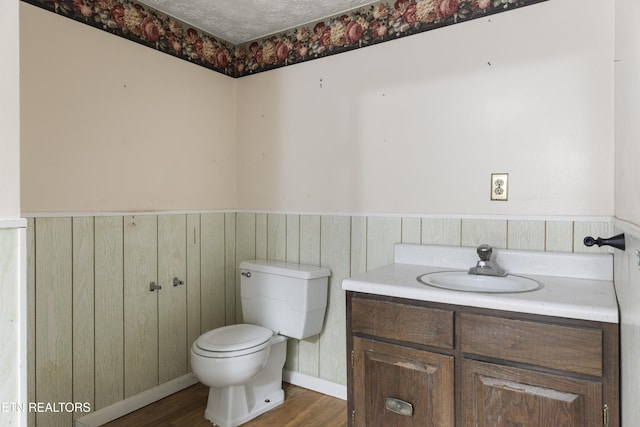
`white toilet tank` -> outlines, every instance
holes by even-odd
[[[327,302],[328,278],[331,273],[328,268],[267,260],[254,260],[240,262],[241,282],[241,299],[243,318],[243,322],[263,326],[273,330],[282,335],[293,338],[302,339],[318,334],[322,330]]]

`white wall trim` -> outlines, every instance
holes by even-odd
[[[0,218],[0,229],[17,228],[26,228],[27,224],[27,220],[24,218]]]
[[[193,385],[199,381],[190,373],[133,396],[91,413],[75,420],[75,427],[97,427],[114,420],[184,389]]]
[[[222,209],[220,210],[178,210],[156,211],[121,211],[81,212],[37,212],[33,213],[25,212],[22,215],[27,218],[49,218],[72,217],[102,217],[125,216],[138,216],[155,215],[204,214],[229,213],[235,213],[238,211],[231,209]]]
[[[636,225],[632,223],[621,220],[617,218],[615,218],[613,222],[613,225],[622,231],[631,234],[635,236],[640,236],[640,226]]]
[[[283,372],[283,380],[288,383],[312,390],[324,394],[344,400],[347,400],[347,386],[319,378],[311,376],[294,371],[284,369]]]
[[[24,222],[24,227],[20,227],[18,231],[19,235],[19,273],[19,284],[20,288],[18,292],[19,302],[19,359],[20,363],[19,372],[19,397],[21,402],[27,402],[28,400],[28,318],[27,271],[27,237],[26,220],[20,220]],[[28,416],[25,411],[19,417],[20,425],[27,425]]]
[[[229,213],[242,214],[265,214],[335,216],[364,217],[403,218],[419,218],[491,220],[551,221],[592,222],[612,222],[615,218],[608,216],[590,216],[526,215],[476,214],[453,214],[415,213],[353,212],[327,212],[305,211],[295,211],[236,209],[223,209],[219,210],[179,210],[157,211],[125,211],[103,212],[49,212],[23,213],[23,217],[30,218],[45,217],[49,218],[66,217],[82,217],[93,216],[97,217],[110,216],[139,216],[150,215],[203,214]],[[27,221],[21,218],[14,221]]]
[[[610,216],[580,216],[542,215],[489,214],[464,214],[442,213],[405,213],[399,212],[395,213],[385,212],[325,212],[303,211],[292,211],[237,209],[234,213],[263,214],[278,214],[301,215],[336,216],[365,217],[406,218],[425,218],[448,219],[473,219],[500,220],[561,221],[584,222],[611,222],[613,218]]]

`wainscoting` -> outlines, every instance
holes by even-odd
[[[28,218],[28,303],[29,321],[28,352],[29,402],[88,402],[93,412],[189,373],[189,345],[205,330],[241,321],[237,265],[243,260],[261,258],[327,266],[332,270],[324,331],[308,340],[289,340],[286,370],[340,385],[346,382],[345,301],[340,282],[346,277],[392,262],[394,242],[473,246],[484,242],[502,248],[559,251],[600,251],[604,249],[582,247],[584,235],[605,236],[611,233],[611,223],[605,219],[570,220],[469,218],[325,215],[251,212],[219,212],[210,213],[166,213],[100,216],[39,216]],[[29,425],[67,427],[87,413],[29,413]],[[163,288],[150,292],[152,282]],[[173,277],[185,283],[174,286]]]
[[[5,349],[0,354],[0,402],[3,408],[0,412],[0,425],[4,426],[13,425],[24,425],[27,419],[25,410],[15,410],[19,402],[25,402],[27,395],[26,387],[27,369],[23,362],[27,351],[25,331],[27,326],[26,309],[26,221],[19,219],[6,219],[0,218],[0,342]]]
[[[234,253],[235,215],[222,213],[207,215],[152,215],[31,218],[28,225],[29,339],[29,400],[44,402],[88,402],[94,411],[188,373],[189,346],[201,332],[235,321],[234,312],[226,309],[235,305],[227,303],[226,296],[235,297],[234,280],[235,258],[227,256]],[[71,426],[73,417],[81,417],[83,413],[31,413],[30,425],[55,426]],[[163,287],[150,293],[151,282]],[[184,285],[173,286],[173,277],[183,281]]]

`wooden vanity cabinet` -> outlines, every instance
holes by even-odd
[[[352,292],[347,292],[348,402],[350,426],[493,427],[510,426],[535,427],[562,426],[585,427],[619,427],[619,394],[618,325],[433,303]]]

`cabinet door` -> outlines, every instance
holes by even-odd
[[[602,407],[602,386],[600,382],[577,379],[535,372],[493,364],[464,360],[462,367],[462,402],[464,427],[512,427],[516,426],[537,427],[559,426],[588,427],[601,427],[603,422]]]
[[[188,285],[186,275],[187,264],[186,221],[186,215],[163,215],[158,217],[158,280],[163,289],[156,292],[158,300],[158,311],[159,383],[164,383],[187,373],[189,349],[187,343],[187,289]],[[174,285],[174,278],[178,280]]]
[[[453,390],[454,372],[454,362],[453,357],[380,342],[361,338],[354,337],[354,355],[353,366],[354,388],[354,404],[355,412],[352,419],[355,426],[414,427],[450,427],[454,425],[454,394]]]
[[[158,385],[158,308],[157,297],[158,291],[150,292],[150,282],[158,283],[157,274],[157,216],[127,216],[124,220],[124,337],[124,365],[125,397],[129,397]]]

